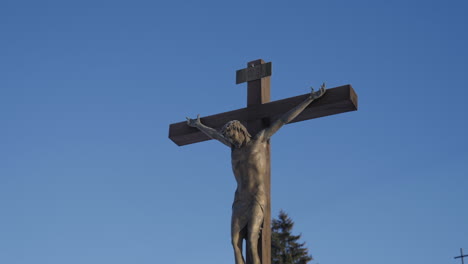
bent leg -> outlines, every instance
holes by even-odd
[[[231,242],[234,250],[235,258],[235,264],[245,264],[244,257],[243,259],[242,253],[242,249],[243,239],[246,238],[247,232],[247,222],[245,218],[241,215],[238,214],[238,211],[234,210],[233,211],[231,223]]]
[[[250,256],[252,256],[252,264],[261,264],[258,249],[258,243],[261,232],[261,228],[263,223],[264,217],[263,208],[262,210],[261,206],[256,202],[252,209],[252,213],[251,218],[248,225],[248,232],[247,237],[248,241],[247,245],[248,245],[247,251],[248,250]]]
[[[235,264],[245,264],[244,257],[243,259],[242,253],[242,249],[243,239],[241,235],[242,232],[235,232],[231,234],[231,242],[234,250],[235,260]]]

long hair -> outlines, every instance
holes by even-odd
[[[223,126],[220,132],[236,147],[239,148],[247,139],[251,137],[247,129],[242,123],[237,120],[232,120],[234,121],[230,121]]]

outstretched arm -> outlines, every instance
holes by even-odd
[[[199,116],[198,114],[197,119],[192,119],[187,117],[187,125],[198,128],[199,130],[211,138],[219,141],[227,146],[231,148],[231,144],[229,142],[221,133],[214,129],[209,127],[202,124],[200,120],[200,114]]]
[[[290,110],[275,121],[267,128],[264,131],[263,136],[264,140],[267,140],[274,134],[284,125],[290,122],[295,118],[311,103],[315,100],[321,97],[326,93],[325,85],[323,83],[319,91],[315,92],[313,88],[309,97],[297,106]]]

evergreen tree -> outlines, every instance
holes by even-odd
[[[272,264],[306,264],[313,259],[311,255],[309,255],[308,250],[305,246],[305,243],[299,243],[299,239],[301,238],[301,235],[292,235],[292,230],[294,223],[290,217],[282,210],[281,210],[277,219],[272,219],[272,227],[271,246]]]

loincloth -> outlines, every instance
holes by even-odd
[[[245,213],[249,213],[255,206],[256,205],[260,206],[260,207],[263,213],[264,211],[265,205],[266,203],[261,198],[256,196],[253,196],[249,199],[237,199],[233,202],[232,209],[234,214],[234,212],[241,213],[243,210]]]

